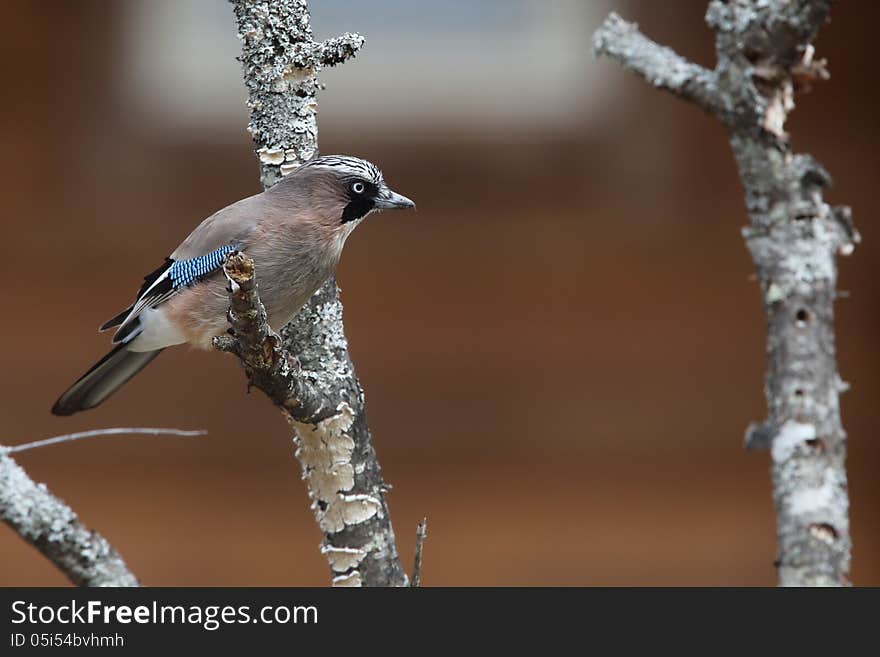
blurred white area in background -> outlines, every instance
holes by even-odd
[[[192,132],[225,133],[235,124],[241,129],[247,116],[240,64],[235,58],[240,53],[231,4],[218,0],[125,0],[120,10],[122,15],[118,46],[122,64],[117,69],[118,77],[115,81],[125,114],[130,122],[152,124],[152,129]]]
[[[327,89],[320,98],[321,129],[352,131],[405,132],[409,138],[426,127],[459,129],[471,134],[517,129],[544,131],[573,123],[586,124],[608,104],[605,79],[610,67],[596,66],[590,53],[590,34],[609,9],[606,0],[314,0],[310,3],[316,39],[354,30],[366,36],[366,46],[354,61],[323,73]],[[132,123],[148,122],[164,130],[186,132],[198,140],[203,132],[222,140],[222,133],[240,134],[246,115],[239,63],[235,58],[240,53],[230,4],[220,0],[125,0],[119,46],[122,56],[117,83],[123,108]]]

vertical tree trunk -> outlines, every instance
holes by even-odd
[[[858,239],[847,207],[830,207],[823,199],[823,190],[831,183],[828,174],[811,156],[793,154],[783,125],[794,104],[794,92],[827,75],[823,62],[814,60],[811,42],[830,11],[832,0],[712,0],[705,19],[716,32],[717,66],[710,72],[643,37],[635,26],[612,14],[593,36],[595,53],[612,57],[656,86],[683,97],[717,116],[726,125],[744,189],[751,225],[742,230],[760,281],[767,324],[768,369],[766,379],[768,421],[747,429],[746,446],[770,448],[777,515],[778,575],[781,586],[847,585],[851,548],[845,467],[846,435],[841,424],[838,395],[844,388],[836,368],[833,314],[837,275],[835,255],[850,253]]]
[[[324,535],[322,548],[331,568],[334,586],[404,586],[407,580],[399,560],[385,496],[386,488],[372,444],[366,417],[363,392],[355,374],[344,333],[341,302],[335,280],[331,278],[281,334],[285,348],[299,359],[302,373],[326,399],[336,402],[328,415],[316,423],[304,424],[287,415],[296,432],[294,438],[316,519]],[[317,75],[322,67],[338,64],[353,56],[364,42],[360,36],[352,34],[318,43],[313,40],[306,0],[275,0],[271,2],[232,0],[242,47],[242,61],[251,114],[248,130],[254,138],[264,187],[271,186],[284,174],[317,155],[316,94],[320,87]]]

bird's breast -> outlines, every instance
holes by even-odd
[[[292,319],[307,301],[321,286],[333,272],[338,262],[340,250],[331,243],[304,243],[297,241],[287,242],[281,240],[272,248],[252,248],[259,294],[266,308],[270,326],[277,331]]]

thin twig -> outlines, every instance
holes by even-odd
[[[189,437],[194,436],[199,436],[207,434],[207,430],[185,430],[162,428],[124,427],[126,428],[111,428],[86,431],[62,435],[13,446],[0,446],[0,454],[9,454],[21,452],[65,442],[70,442],[93,437],[116,435],[169,435]]]
[[[427,536],[427,519],[425,516],[417,527],[413,575],[410,587],[421,587],[421,578],[423,555],[423,548],[424,542]]]

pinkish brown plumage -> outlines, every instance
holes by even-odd
[[[104,324],[100,329],[117,328],[113,341],[118,345],[63,394],[52,409],[55,414],[68,415],[100,404],[167,347],[184,343],[208,350],[214,337],[226,332],[228,300],[221,268],[224,255],[231,250],[245,251],[255,262],[261,298],[266,308],[270,326],[277,330],[286,324],[334,271],[348,236],[365,217],[376,210],[414,207],[412,201],[388,188],[378,168],[366,161],[346,156],[326,156],[310,161],[285,177],[270,189],[227,206],[203,221],[174,251],[163,266],[146,277],[133,305]]]

